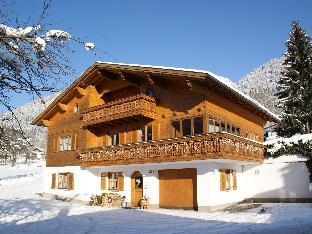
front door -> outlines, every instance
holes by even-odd
[[[141,173],[137,171],[135,172],[134,172],[131,178],[131,186],[132,190],[131,195],[132,206],[139,206],[139,202],[140,200],[143,196],[143,177]]]

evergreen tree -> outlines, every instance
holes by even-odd
[[[285,60],[284,64],[286,67],[286,71],[282,73],[282,77],[279,82],[279,92],[276,94],[278,98],[278,105],[283,111],[281,115],[282,121],[280,125],[277,129],[278,134],[281,136],[289,137],[297,133],[312,133],[312,48],[311,39],[297,21],[293,21],[292,24],[292,29],[290,32],[290,39],[286,41],[287,51],[285,54]]]

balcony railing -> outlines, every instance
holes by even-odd
[[[107,146],[100,148],[96,148],[80,151],[79,154],[80,162],[81,166],[97,166],[120,165],[134,164],[155,163],[196,160],[217,159],[228,159],[255,162],[263,162],[264,144],[226,133],[213,133],[211,134],[207,134],[185,137],[176,138],[135,143],[113,146]]]
[[[122,121],[125,119],[132,119],[130,118],[137,119],[141,118],[156,119],[156,102],[154,98],[147,96],[143,94],[138,95],[120,99],[112,102],[110,102],[87,109],[83,114],[83,122],[84,126],[95,125],[101,123],[109,123],[115,121]]]

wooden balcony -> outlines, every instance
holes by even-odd
[[[83,119],[83,125],[86,126],[101,124],[107,124],[120,123],[126,120],[127,121],[142,119],[156,119],[156,102],[154,98],[147,96],[143,94],[138,95],[120,99],[115,101],[106,103],[102,105],[96,106],[88,109],[82,113]]]
[[[217,159],[228,159],[255,162],[262,162],[264,158],[264,145],[260,143],[227,133],[213,133],[193,136],[159,140],[154,141],[134,143],[115,146],[108,146],[100,148],[96,148],[79,151],[79,157],[81,166],[97,166],[120,165],[134,164],[155,163],[196,160]]]

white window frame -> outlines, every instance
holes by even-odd
[[[70,173],[59,173],[58,176],[58,188],[61,189],[68,189],[68,174]]]
[[[72,137],[70,136],[62,136],[64,137],[60,137],[59,145],[60,149],[60,151],[67,151],[72,150]]]

